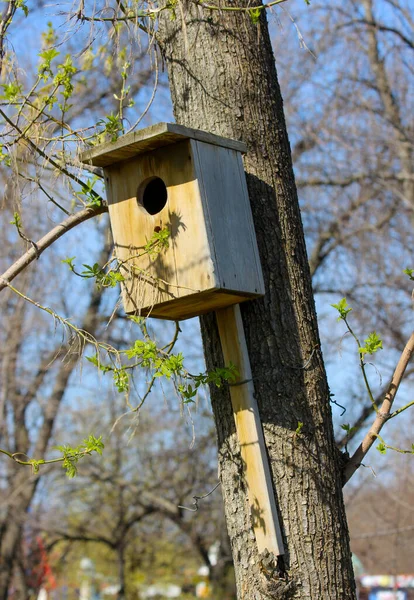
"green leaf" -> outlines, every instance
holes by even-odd
[[[115,368],[113,377],[114,383],[117,388],[118,392],[122,393],[123,392],[127,392],[129,388],[129,376],[127,372],[123,369],[116,369]]]
[[[376,448],[381,454],[385,455],[387,450],[386,445],[382,442],[376,446]]]
[[[156,360],[157,356],[157,348],[155,343],[151,340],[136,340],[133,346],[127,350],[126,349],[126,354],[129,359],[136,357],[140,358],[142,361],[142,366],[146,367],[150,367],[152,363]]]
[[[53,76],[51,69],[51,62],[61,53],[54,48],[50,48],[39,53],[39,57],[43,60],[39,66],[38,71],[39,69],[39,74],[43,80],[47,80],[48,76]]]
[[[332,307],[336,309],[339,313],[338,321],[343,320],[345,320],[347,316],[352,310],[352,309],[347,303],[346,298],[342,298],[338,303],[339,304],[331,304]]]
[[[21,93],[22,85],[16,82],[12,82],[10,83],[1,85],[4,93],[0,97],[0,99],[5,100],[11,103],[16,102]]]
[[[95,356],[86,356],[86,359],[94,365],[98,367],[99,365],[99,363],[97,355],[93,355]]]
[[[73,92],[73,86],[72,81],[73,77],[77,72],[76,66],[74,67],[71,56],[69,54],[66,58],[64,63],[58,65],[58,72],[55,77],[54,80],[55,85],[62,86],[62,95],[66,100],[70,98]]]
[[[104,139],[99,141],[104,141],[105,137],[109,137],[111,142],[115,142],[118,138],[120,134],[123,130],[123,125],[119,115],[110,114],[112,115],[107,115],[104,119],[100,119],[97,124],[98,127],[103,127],[101,134],[104,134]]]
[[[128,314],[128,319],[137,324],[141,326],[142,325],[145,323],[146,317],[141,316],[129,315]]]
[[[114,369],[114,367],[105,365],[101,362],[98,355],[93,355],[95,356],[86,356],[86,359],[104,373],[115,370]]]
[[[15,4],[17,8],[21,8],[26,18],[28,16],[29,12],[29,10],[24,0],[16,0],[16,2]]]
[[[341,424],[341,428],[349,434],[354,431],[357,429],[355,427],[351,427],[350,424]]]
[[[11,159],[7,148],[4,144],[0,144],[0,163],[2,163],[9,167],[11,166]]]
[[[101,270],[101,271],[95,274],[98,287],[114,287],[120,282],[124,281],[125,279],[123,275],[117,271],[110,271],[106,273]]]
[[[71,271],[74,271],[74,265],[73,261],[75,260],[76,256],[72,256],[74,257],[68,257],[60,261],[64,264],[68,264],[69,267]]]
[[[102,440],[102,435],[98,438],[90,434],[89,437],[83,441],[83,443],[76,447],[72,447],[68,445],[55,446],[54,448],[58,450],[63,456],[62,466],[66,471],[66,475],[70,478],[76,477],[77,471],[77,465],[78,461],[93,452],[96,452],[101,455],[104,447]]]
[[[262,11],[261,7],[256,7],[252,9],[248,10],[250,18],[253,24],[258,24],[260,20],[261,11]]]
[[[20,216],[19,213],[15,212],[13,216],[14,217],[12,221],[10,221],[11,226],[12,225],[15,225],[17,229],[20,229],[22,225],[22,221]]]
[[[54,30],[53,25],[51,21],[50,20],[47,24],[47,29],[46,31],[42,33],[42,38],[43,42],[46,47],[50,47],[54,45],[58,40]]]
[[[102,436],[99,436],[97,439],[94,435],[90,434],[88,438],[84,440],[83,441],[85,451],[90,452],[97,452],[101,456],[104,448],[104,444],[102,441]]]
[[[171,234],[169,228],[163,228],[155,231],[144,247],[144,251],[148,253],[152,257],[156,256],[165,249],[168,249],[170,236]]]
[[[412,269],[407,268],[402,271],[410,278],[410,280],[414,281],[414,269]]]
[[[31,459],[30,462],[32,469],[33,474],[38,474],[40,469],[40,465],[45,464],[45,460],[40,459],[40,460]]]
[[[361,355],[367,354],[371,355],[379,350],[383,349],[382,340],[374,330],[365,340],[365,345],[358,350]]]
[[[297,427],[295,431],[296,434],[299,435],[301,433],[304,423],[299,421],[298,420],[298,424]]]
[[[195,389],[190,385],[186,386],[182,384],[178,386],[178,390],[182,397],[182,400],[184,404],[193,403],[195,397],[197,393],[197,385]]]

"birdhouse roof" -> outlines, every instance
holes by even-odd
[[[214,145],[229,148],[244,153],[248,151],[246,145],[242,142],[222,137],[203,131],[190,128],[175,124],[163,122],[125,135],[112,142],[105,143],[83,152],[80,157],[81,162],[100,167],[105,167],[118,162],[126,160],[140,154],[149,152],[163,146],[171,145],[186,139],[193,139]]]

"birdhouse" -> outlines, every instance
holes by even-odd
[[[247,149],[243,143],[173,124],[162,123],[125,135],[114,142],[95,147],[82,154],[82,162],[103,168],[116,255],[124,280],[121,285],[125,311],[130,314],[139,314],[166,319],[180,320],[238,303],[264,294],[264,287],[241,155]],[[157,244],[147,244],[164,230],[168,230],[168,246],[158,252]]]

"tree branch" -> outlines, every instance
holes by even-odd
[[[32,262],[40,256],[44,250],[50,246],[58,239],[73,228],[83,222],[91,218],[109,211],[106,205],[88,207],[69,217],[49,232],[14,263],[0,278],[0,291],[7,287],[7,282],[9,283]]]
[[[386,393],[380,410],[376,413],[376,417],[370,431],[365,435],[364,439],[347,464],[344,470],[344,483],[345,485],[360,466],[363,459],[375,441],[385,423],[390,417],[392,405],[409,361],[414,350],[414,332],[413,332],[402,353]]]

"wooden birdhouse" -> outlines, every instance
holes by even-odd
[[[264,286],[241,156],[246,149],[243,143],[173,124],[162,123],[124,136],[115,142],[96,147],[84,153],[81,158],[84,163],[103,167],[116,254],[124,280],[121,287],[126,313],[147,315],[165,319],[184,319],[244,301],[264,294]],[[147,245],[153,234],[167,228],[169,232],[169,246],[158,253],[149,251]]]

